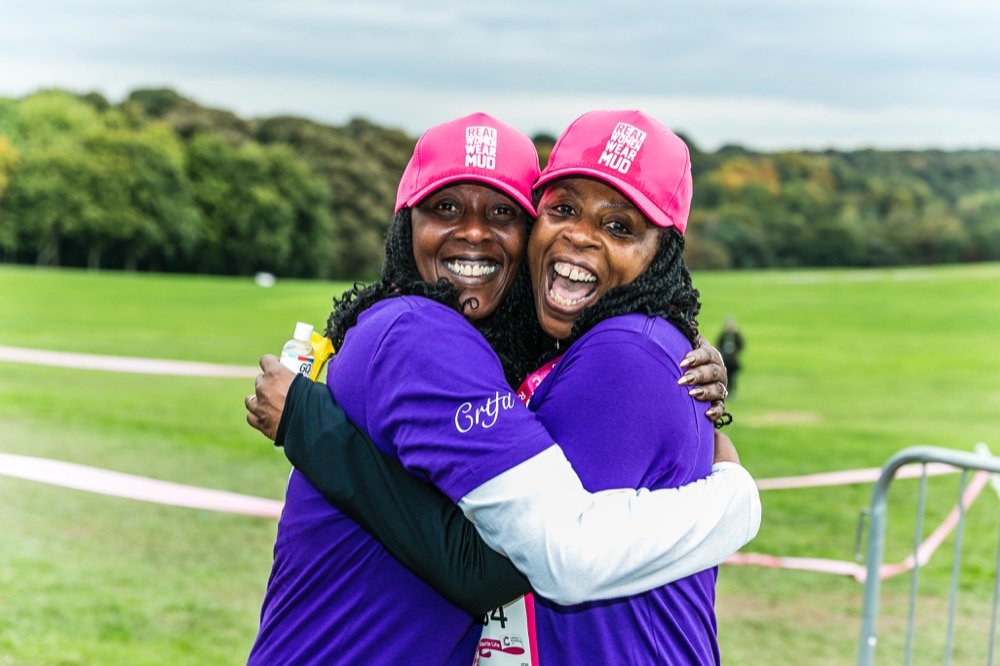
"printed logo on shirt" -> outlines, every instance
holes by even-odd
[[[493,427],[497,422],[502,411],[506,411],[514,408],[515,400],[513,394],[509,392],[504,395],[497,391],[494,396],[487,398],[483,403],[476,405],[470,401],[461,404],[456,411],[454,420],[455,426],[459,433],[466,433],[477,427],[488,429]]]
[[[466,130],[466,151],[465,166],[491,170],[495,170],[498,132],[496,128],[481,126],[468,126]]]
[[[598,160],[599,164],[624,174],[628,172],[632,165],[647,136],[646,132],[628,123],[619,122],[616,126],[607,142],[603,152]]]

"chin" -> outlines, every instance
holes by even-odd
[[[568,323],[561,321],[543,320],[540,323],[542,329],[546,335],[556,340],[564,340],[570,337],[572,330],[573,322]]]
[[[482,296],[475,294],[460,295],[460,302],[464,302],[469,298],[474,298],[481,304],[477,308],[464,310],[468,319],[475,321],[483,319],[495,312],[500,303],[500,299],[492,298],[487,300]],[[484,307],[483,303],[487,304]]]

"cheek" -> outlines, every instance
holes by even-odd
[[[426,227],[415,223],[413,227],[412,248],[416,265],[422,279],[432,282],[436,280],[433,268],[435,261],[435,251],[436,245],[434,242],[433,235],[429,233]]]
[[[540,265],[542,250],[541,239],[539,235],[533,232],[528,242],[526,250],[526,259],[531,277],[533,282],[535,282],[537,275],[540,271]]]
[[[631,262],[631,275],[626,282],[633,281],[646,271],[652,263],[658,248],[658,238],[657,241],[649,244],[645,245],[636,252]]]
[[[647,228],[644,234],[642,234],[640,242],[636,246],[636,251],[647,265],[651,263],[659,248],[661,237],[660,229],[653,226],[647,223]]]
[[[514,232],[506,246],[507,252],[517,266],[524,260],[526,254],[528,243],[528,235],[527,228],[522,228]]]
[[[494,236],[499,244],[503,253],[508,259],[507,263],[509,268],[515,271],[519,268],[525,256],[528,234],[525,226],[518,227],[512,226],[494,232]]]
[[[536,223],[532,229],[527,244],[526,256],[530,266],[534,272],[534,264],[541,261],[545,246],[548,244],[548,238],[550,234],[546,223],[544,217],[539,217]]]

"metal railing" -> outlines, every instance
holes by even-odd
[[[956,607],[966,509],[977,494],[990,480],[989,474],[1000,474],[1000,457],[990,456],[983,445],[980,452],[973,453],[920,445],[902,450],[887,461],[875,486],[871,506],[868,515],[870,519],[863,611],[858,662],[860,666],[873,666],[878,642],[877,626],[882,579],[900,573],[903,569],[911,571],[903,664],[910,664],[913,660],[918,581],[920,569],[928,560],[933,549],[926,549],[923,539],[927,489],[927,464],[942,463],[956,468],[960,473],[957,505],[948,518],[953,519],[954,537],[943,663],[950,664],[953,657],[956,622]],[[900,566],[883,564],[887,516],[887,493],[890,485],[900,468],[913,463],[924,465],[924,473],[919,479],[913,552]],[[998,542],[992,598],[992,610],[989,629],[988,664],[994,664],[998,617],[998,597],[1000,593],[1000,542]],[[994,489],[999,487],[994,476]]]

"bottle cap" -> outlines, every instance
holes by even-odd
[[[313,325],[302,322],[297,322],[295,328],[293,338],[305,342],[309,342],[314,329]]]

